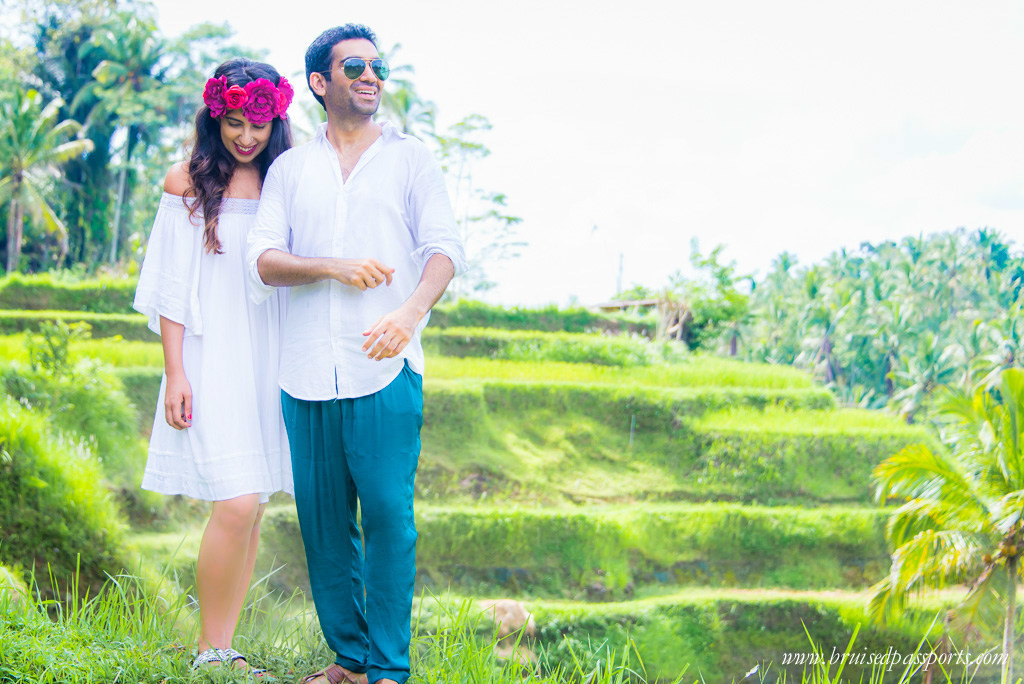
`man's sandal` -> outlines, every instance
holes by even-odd
[[[326,678],[330,684],[366,684],[366,677],[362,674],[349,672],[333,662],[322,670],[307,676],[301,680],[301,684],[307,684],[321,677]]]

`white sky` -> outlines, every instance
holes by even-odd
[[[159,27],[169,37],[200,21],[230,22],[241,44],[270,49],[268,60],[286,75],[301,73],[306,45],[324,29],[354,20],[375,29],[382,49],[400,42],[399,61],[413,65],[419,93],[437,104],[443,127],[475,112],[488,117],[494,127],[484,140],[493,154],[475,173],[478,185],[508,194],[510,212],[524,218],[518,233],[528,244],[518,259],[493,272],[501,284],[485,298],[501,304],[596,303],[614,295],[622,256],[622,283],[661,287],[676,269],[688,270],[689,242],[695,236],[705,252],[720,243],[742,271],[763,274],[780,251],[794,252],[802,264],[819,260],[835,249],[959,227],[991,227],[1018,243],[1024,223],[1024,5],[1010,2],[795,1],[696,2],[676,0],[526,0],[505,4],[455,0],[395,0],[355,3],[292,0],[265,11],[263,3],[212,3],[207,0],[157,0]]]

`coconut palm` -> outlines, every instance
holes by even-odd
[[[1017,581],[1020,573],[1020,553],[1024,546],[1024,371],[1015,368],[1002,371],[996,387],[979,386],[971,391],[948,391],[940,412],[949,449],[934,450],[925,445],[910,446],[875,467],[874,478],[880,500],[896,499],[904,502],[889,519],[888,536],[894,548],[890,574],[874,586],[870,607],[873,618],[884,620],[901,612],[910,597],[932,589],[965,584],[968,588],[964,601],[956,610],[952,624],[981,633],[992,624],[1002,623],[1002,648],[1006,659],[1002,682],[1013,682],[1013,655]],[[1001,619],[992,620],[992,611],[1001,609]]]
[[[95,101],[86,122],[87,126],[94,121],[115,121],[124,137],[119,170],[109,260],[116,263],[120,236],[121,219],[127,196],[126,180],[128,171],[139,145],[157,141],[162,126],[167,124],[165,111],[171,109],[171,104],[162,89],[171,62],[164,55],[165,44],[159,37],[153,20],[129,11],[115,13],[108,21],[93,32],[85,49],[104,57],[92,71],[93,79],[77,94],[75,105],[82,101]]]
[[[401,50],[401,44],[395,43],[392,47],[381,52],[381,56],[387,60],[391,67],[391,74],[382,95],[380,113],[384,118],[389,119],[405,133],[415,135],[424,141],[435,136],[435,123],[436,107],[434,103],[421,97],[417,91],[413,81],[414,69],[411,65],[402,63],[402,59],[397,56]]]
[[[73,120],[56,121],[63,101],[57,97],[42,107],[42,98],[37,91],[17,89],[0,104],[0,204],[7,203],[8,209],[7,233],[7,273],[15,272],[18,268],[23,240],[24,220],[26,211],[58,238],[60,249],[59,264],[67,251],[67,229],[45,197],[45,190],[61,164],[92,149],[91,140],[71,139],[81,127]]]

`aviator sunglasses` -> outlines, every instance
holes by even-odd
[[[356,80],[363,74],[367,65],[371,68],[374,74],[382,81],[388,78],[390,71],[389,65],[382,59],[378,59],[367,60],[356,57],[349,57],[343,63],[343,72],[346,77],[351,80]]]

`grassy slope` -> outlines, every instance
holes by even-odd
[[[721,499],[752,500],[748,493],[773,477],[741,461],[729,464],[729,452],[746,453],[765,435],[790,449],[795,470],[785,473],[821,484],[814,496],[796,491],[800,501],[868,500],[863,474],[896,443],[920,439],[922,435],[887,417],[851,411],[812,411],[765,407],[783,398],[791,405],[825,396],[804,374],[789,369],[697,356],[669,366],[623,368],[573,363],[433,357],[428,362],[428,390],[437,411],[425,427],[420,497],[446,506],[421,506],[422,515],[448,521],[464,510],[450,505],[497,501],[530,507],[558,505],[560,509],[531,513],[555,517],[568,510],[592,522],[604,518],[625,524],[631,516],[690,513],[696,522],[717,508],[700,505],[657,507],[649,503],[622,508],[591,508],[594,503]],[[773,636],[766,639],[759,611],[750,606],[764,601],[743,593],[721,595],[709,604],[665,596],[620,604],[535,603],[536,610],[548,626],[547,643],[556,648],[574,630],[612,641],[641,636],[653,671],[670,674],[680,658],[697,659],[702,643],[716,659],[705,672],[729,675],[752,655],[777,653],[782,646],[803,644],[800,616],[831,615],[823,622],[838,636],[838,609],[821,610],[821,594],[790,595],[773,618]],[[156,343],[108,340],[77,343],[81,352],[122,367],[159,367],[161,350]],[[880,432],[896,439],[832,464],[839,471],[809,476],[798,456],[815,444],[827,456],[844,440],[867,442]],[[179,545],[173,532],[139,537],[136,543],[153,559],[164,558]],[[680,447],[706,449],[725,444],[714,459],[682,461]],[[188,531],[178,558],[193,559],[200,529]],[[20,337],[0,338],[0,355],[18,359]],[[762,639],[747,652],[734,657],[739,632]],[[656,583],[638,587],[637,596],[663,593]],[[647,546],[686,543],[682,538],[654,538]],[[812,519],[794,509],[775,509],[792,512],[790,524]],[[760,501],[789,501],[793,495],[772,498],[770,486]],[[140,373],[149,396],[154,370]],[[722,410],[738,401],[749,405],[739,410]],[[190,560],[175,563],[186,577]],[[860,601],[860,596],[841,594],[842,601]],[[800,550],[812,563],[815,551]],[[768,509],[745,506],[747,514]],[[488,514],[474,507],[472,518]],[[856,473],[844,468],[853,459]],[[589,506],[564,508],[573,502]],[[576,577],[577,588],[587,576]]]

